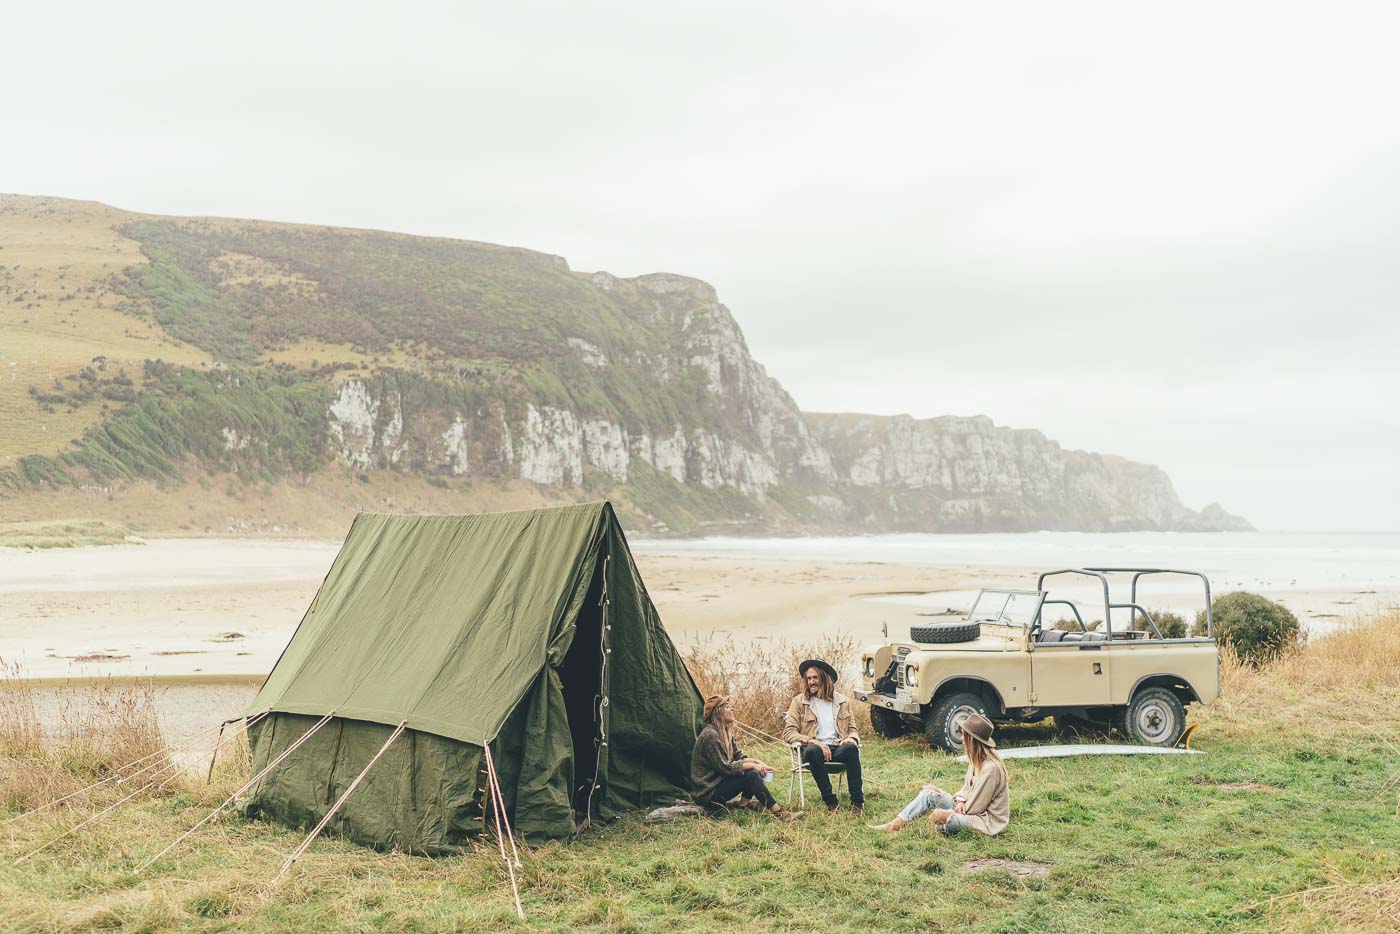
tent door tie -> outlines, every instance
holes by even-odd
[[[410,794],[410,802],[411,810],[416,811],[416,741],[417,731],[415,730],[410,732],[410,761],[409,778],[410,786],[409,790]]]

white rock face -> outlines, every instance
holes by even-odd
[[[686,454],[688,445],[685,436],[680,427],[676,427],[670,436],[657,439],[652,444],[652,452],[651,463],[654,468],[669,473],[679,482],[686,483],[687,475]]]
[[[687,474],[689,481],[710,488],[730,487],[761,498],[768,488],[774,485],[778,478],[775,466],[763,456],[736,443],[704,431],[696,431],[693,436],[688,452],[687,463]]]
[[[389,423],[383,429],[380,445],[383,454],[389,463],[399,463],[403,453],[400,443],[403,433],[403,422],[401,397],[398,393],[394,393],[385,401],[393,408]]]
[[[580,338],[567,338],[567,343],[577,351],[585,364],[595,369],[605,369],[608,365],[608,361],[600,348]]]
[[[627,436],[620,426],[605,420],[587,420],[582,423],[582,439],[585,463],[605,473],[617,483],[627,482],[627,471],[630,458]]]
[[[549,406],[537,407],[529,405],[520,438],[513,444],[521,478],[548,485],[577,486],[582,483],[582,433],[571,411]]]
[[[374,427],[378,406],[371,398],[367,387],[362,381],[353,380],[343,383],[328,409],[328,429],[334,454],[342,462],[352,467],[367,470],[373,461]]]
[[[220,430],[224,439],[224,451],[231,451],[245,450],[249,445],[249,439],[241,435],[236,429],[229,427],[225,427]]]
[[[442,440],[449,469],[454,476],[465,476],[470,472],[469,453],[469,441],[466,424],[459,412],[451,425],[443,435]]]

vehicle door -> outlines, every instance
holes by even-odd
[[[1111,704],[1111,640],[1108,632],[1075,630],[1059,634],[1048,628],[1049,623],[1043,619],[1037,638],[1029,644],[1031,659],[1032,701],[1036,706],[1105,706]]]

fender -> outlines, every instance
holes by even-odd
[[[1128,694],[1129,703],[1143,683],[1155,679],[1169,679],[1184,684],[1195,702],[1200,703],[1200,694],[1187,678],[1170,672],[1158,672],[1142,676],[1134,683]]]
[[[990,693],[1000,711],[1004,713],[1006,709],[1003,697],[997,688],[991,682],[984,678],[972,675],[959,674],[946,677],[937,684],[930,695],[930,704],[934,700],[949,682],[958,681],[971,682],[984,686]]]

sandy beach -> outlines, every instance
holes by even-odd
[[[0,657],[30,678],[156,677],[204,680],[260,678],[268,673],[298,624],[336,554],[340,543],[328,540],[160,539],[141,544],[26,552],[0,548]],[[880,639],[886,625],[891,636],[902,638],[920,617],[967,610],[980,587],[1033,588],[1037,569],[987,563],[936,564],[692,553],[690,544],[665,554],[666,544],[644,543],[636,549],[637,562],[669,633],[680,647],[708,637],[803,642],[840,631],[862,642]],[[1359,584],[1348,587],[1257,588],[1291,608],[1311,631],[1321,632],[1348,618],[1400,603],[1400,587]],[[1185,581],[1143,600],[1148,604],[1193,612],[1202,602],[1198,585]],[[1094,599],[1093,589],[1062,578],[1055,588],[1084,605]],[[1217,595],[1234,582],[1217,582]],[[859,556],[859,539],[847,550]]]
[[[160,539],[141,544],[32,551],[0,549],[0,661],[41,684],[36,694],[42,719],[53,729],[93,685],[113,680],[154,680],[158,712],[168,736],[180,737],[239,714],[282,652],[336,556],[338,540]],[[634,556],[672,639],[682,648],[708,640],[810,642],[835,633],[850,634],[860,643],[907,637],[910,623],[966,611],[981,587],[1033,588],[1037,569],[984,562],[925,564],[896,560],[829,560],[829,549],[802,556],[809,544],[790,546],[797,557],[739,554],[703,554],[695,543],[640,543]],[[1360,583],[1349,587],[1257,588],[1291,608],[1312,632],[1321,632],[1357,615],[1400,603],[1400,588]],[[1202,597],[1189,583],[1160,592],[1149,604],[1193,613]],[[841,553],[880,555],[879,542],[852,540]],[[1061,593],[1084,604],[1095,599],[1092,589],[1067,582]],[[784,543],[764,544],[781,553]]]
[[[6,555],[0,570],[0,595],[4,602],[0,656],[36,679],[136,677],[219,679],[263,676],[269,671],[306,610],[338,548],[336,541],[156,540],[147,544]],[[1028,575],[1001,568],[943,568],[869,562],[834,562],[638,554],[636,560],[672,638],[681,646],[706,637],[800,641],[839,631],[867,640],[881,637],[883,623],[895,635],[930,610],[927,606],[882,602],[878,599],[997,585],[1023,585]]]

